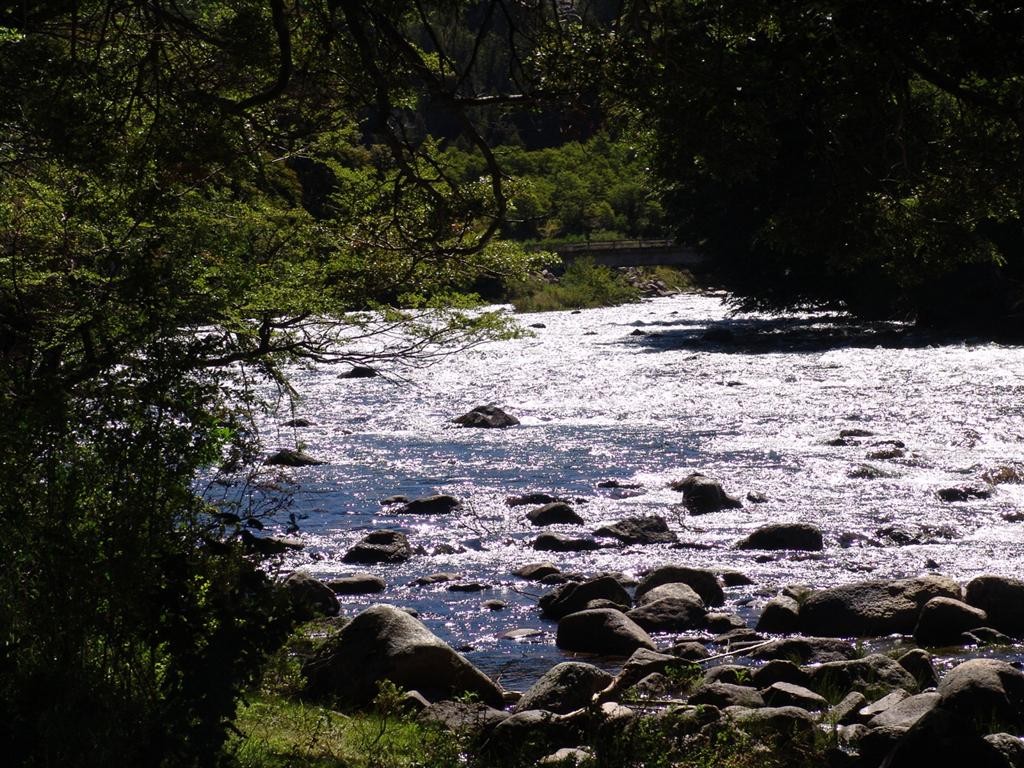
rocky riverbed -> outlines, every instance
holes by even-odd
[[[896,325],[855,325],[836,315],[730,316],[718,296],[684,295],[619,308],[529,315],[533,336],[480,347],[420,369],[380,368],[378,376],[327,367],[294,372],[301,401],[266,420],[264,434],[273,449],[300,447],[313,463],[274,468],[278,485],[294,491],[287,513],[265,535],[288,536],[301,546],[282,555],[281,572],[299,568],[338,588],[346,616],[382,601],[415,610],[430,630],[508,688],[524,690],[558,663],[576,658],[575,651],[558,646],[558,626],[540,610],[539,599],[563,581],[614,573],[628,591],[650,571],[666,564],[710,571],[720,583],[722,604],[705,608],[735,624],[686,629],[669,622],[646,630],[660,651],[683,639],[720,653],[713,639],[729,631],[754,632],[769,608],[761,634],[792,631],[793,605],[810,591],[869,581],[889,582],[931,574],[966,585],[980,575],[1013,576],[1019,572],[1024,536],[1024,411],[1021,406],[1024,349],[987,343],[944,342]],[[487,403],[498,405],[520,423],[483,430],[454,424],[453,420]],[[938,651],[940,670],[972,654],[975,643]],[[550,560],[548,583],[514,575],[522,566]],[[379,560],[351,554],[367,538],[391,555]],[[1013,642],[985,652],[1008,662],[1020,659],[1020,646]],[[867,641],[867,650],[884,650],[901,641],[885,636]],[[591,661],[616,674],[623,661],[598,656]],[[272,490],[253,493],[254,504],[274,496]]]

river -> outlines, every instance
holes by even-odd
[[[335,366],[292,371],[300,399],[294,412],[275,414],[263,427],[269,446],[302,444],[327,465],[288,470],[297,487],[292,503],[304,549],[284,563],[326,578],[370,570],[389,583],[383,595],[342,599],[345,614],[382,600],[416,609],[428,626],[508,687],[522,688],[565,655],[554,646],[554,624],[539,619],[535,596],[545,588],[509,574],[517,565],[548,559],[571,572],[619,571],[634,575],[666,561],[739,570],[755,584],[727,589],[728,606],[753,624],[765,600],[786,584],[825,586],[856,580],[942,573],[964,582],[979,574],[1019,575],[1024,561],[1024,484],[999,484],[989,498],[946,504],[935,491],[953,486],[985,487],[984,472],[1024,461],[1024,348],[987,343],[943,342],[895,325],[859,325],[832,314],[730,315],[720,295],[689,294],[612,308],[521,316],[523,325],[542,324],[526,338],[490,343],[417,369],[387,370],[378,378],[341,379]],[[505,497],[535,490],[587,500],[575,506],[587,524],[553,529],[584,536],[604,522],[634,515],[662,514],[687,548],[662,545],[621,547],[576,554],[538,553],[529,546],[538,533],[523,517],[528,507],[509,508]],[[442,542],[464,551],[450,555],[420,555],[401,565],[352,567],[340,559],[349,546],[372,529],[398,529],[429,553]],[[716,478],[732,494],[762,493],[768,502],[696,517],[686,514],[668,483],[696,470]],[[760,554],[732,548],[737,540],[759,525],[784,521],[812,522],[824,531],[824,552]],[[394,494],[416,497],[447,492],[464,500],[462,513],[416,518],[389,513],[378,501]],[[520,426],[496,431],[455,427],[451,419],[485,402],[497,404],[522,420]],[[491,587],[481,593],[450,593],[445,586],[409,587],[416,577],[449,570]],[[501,639],[503,631],[534,628],[542,633],[525,641]],[[314,425],[297,429],[280,426],[295,415],[308,417]],[[834,445],[842,429],[873,433]],[[640,486],[634,490],[597,488],[608,479]],[[504,611],[482,607],[489,598],[507,601]]]

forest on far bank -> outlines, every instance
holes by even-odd
[[[622,0],[22,0],[0,6],[0,525],[0,739],[13,765],[203,765],[231,759],[222,752],[242,695],[298,619],[262,569],[261,522],[276,512],[243,495],[220,507],[209,504],[196,480],[217,471],[243,477],[260,469],[265,455],[254,420],[263,386],[289,396],[288,365],[416,361],[521,332],[505,313],[478,311],[477,280],[523,281],[544,264],[529,242],[671,235],[708,253],[739,307],[838,307],[864,317],[901,319],[956,335],[1019,340],[1024,336],[1024,9],[1008,4],[927,0],[795,0]],[[391,342],[368,354],[348,344],[353,336]]]

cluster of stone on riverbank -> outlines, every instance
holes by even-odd
[[[939,674],[927,647],[963,644],[961,656],[990,645],[1013,644],[1024,635],[1024,581],[994,576],[979,577],[962,586],[938,574],[886,582],[870,581],[819,590],[788,588],[767,604],[754,629],[737,616],[720,610],[725,582],[741,576],[668,563],[647,573],[637,584],[615,573],[564,581],[540,599],[541,616],[558,622],[557,645],[567,651],[626,659],[617,676],[579,660],[556,665],[524,693],[505,691],[408,613],[391,605],[376,605],[356,615],[303,666],[307,695],[353,707],[369,706],[382,679],[404,688],[420,719],[446,727],[490,750],[530,744],[537,758],[550,754],[590,761],[610,734],[657,730],[680,751],[724,731],[749,734],[798,751],[813,746],[831,766],[874,766],[1024,765],[1024,673],[1006,661],[978,656]],[[332,589],[298,573],[287,581],[296,600],[326,612],[338,611]],[[918,645],[889,654],[868,653],[850,639],[892,634],[912,636]],[[554,581],[563,575],[551,563],[536,563],[516,570],[519,578]],[[667,633],[672,639],[659,645],[648,632]]]

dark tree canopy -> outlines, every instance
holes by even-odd
[[[679,235],[712,253],[729,283],[748,304],[780,308],[808,302],[840,305],[867,315],[916,318],[925,324],[1016,334],[1022,330],[1024,159],[1024,53],[1019,43],[1024,29],[1024,10],[1012,4],[906,0],[881,4],[848,0],[785,3],[669,1],[627,3],[623,33],[613,42],[618,62],[608,74],[649,127],[668,212],[678,220]]]

